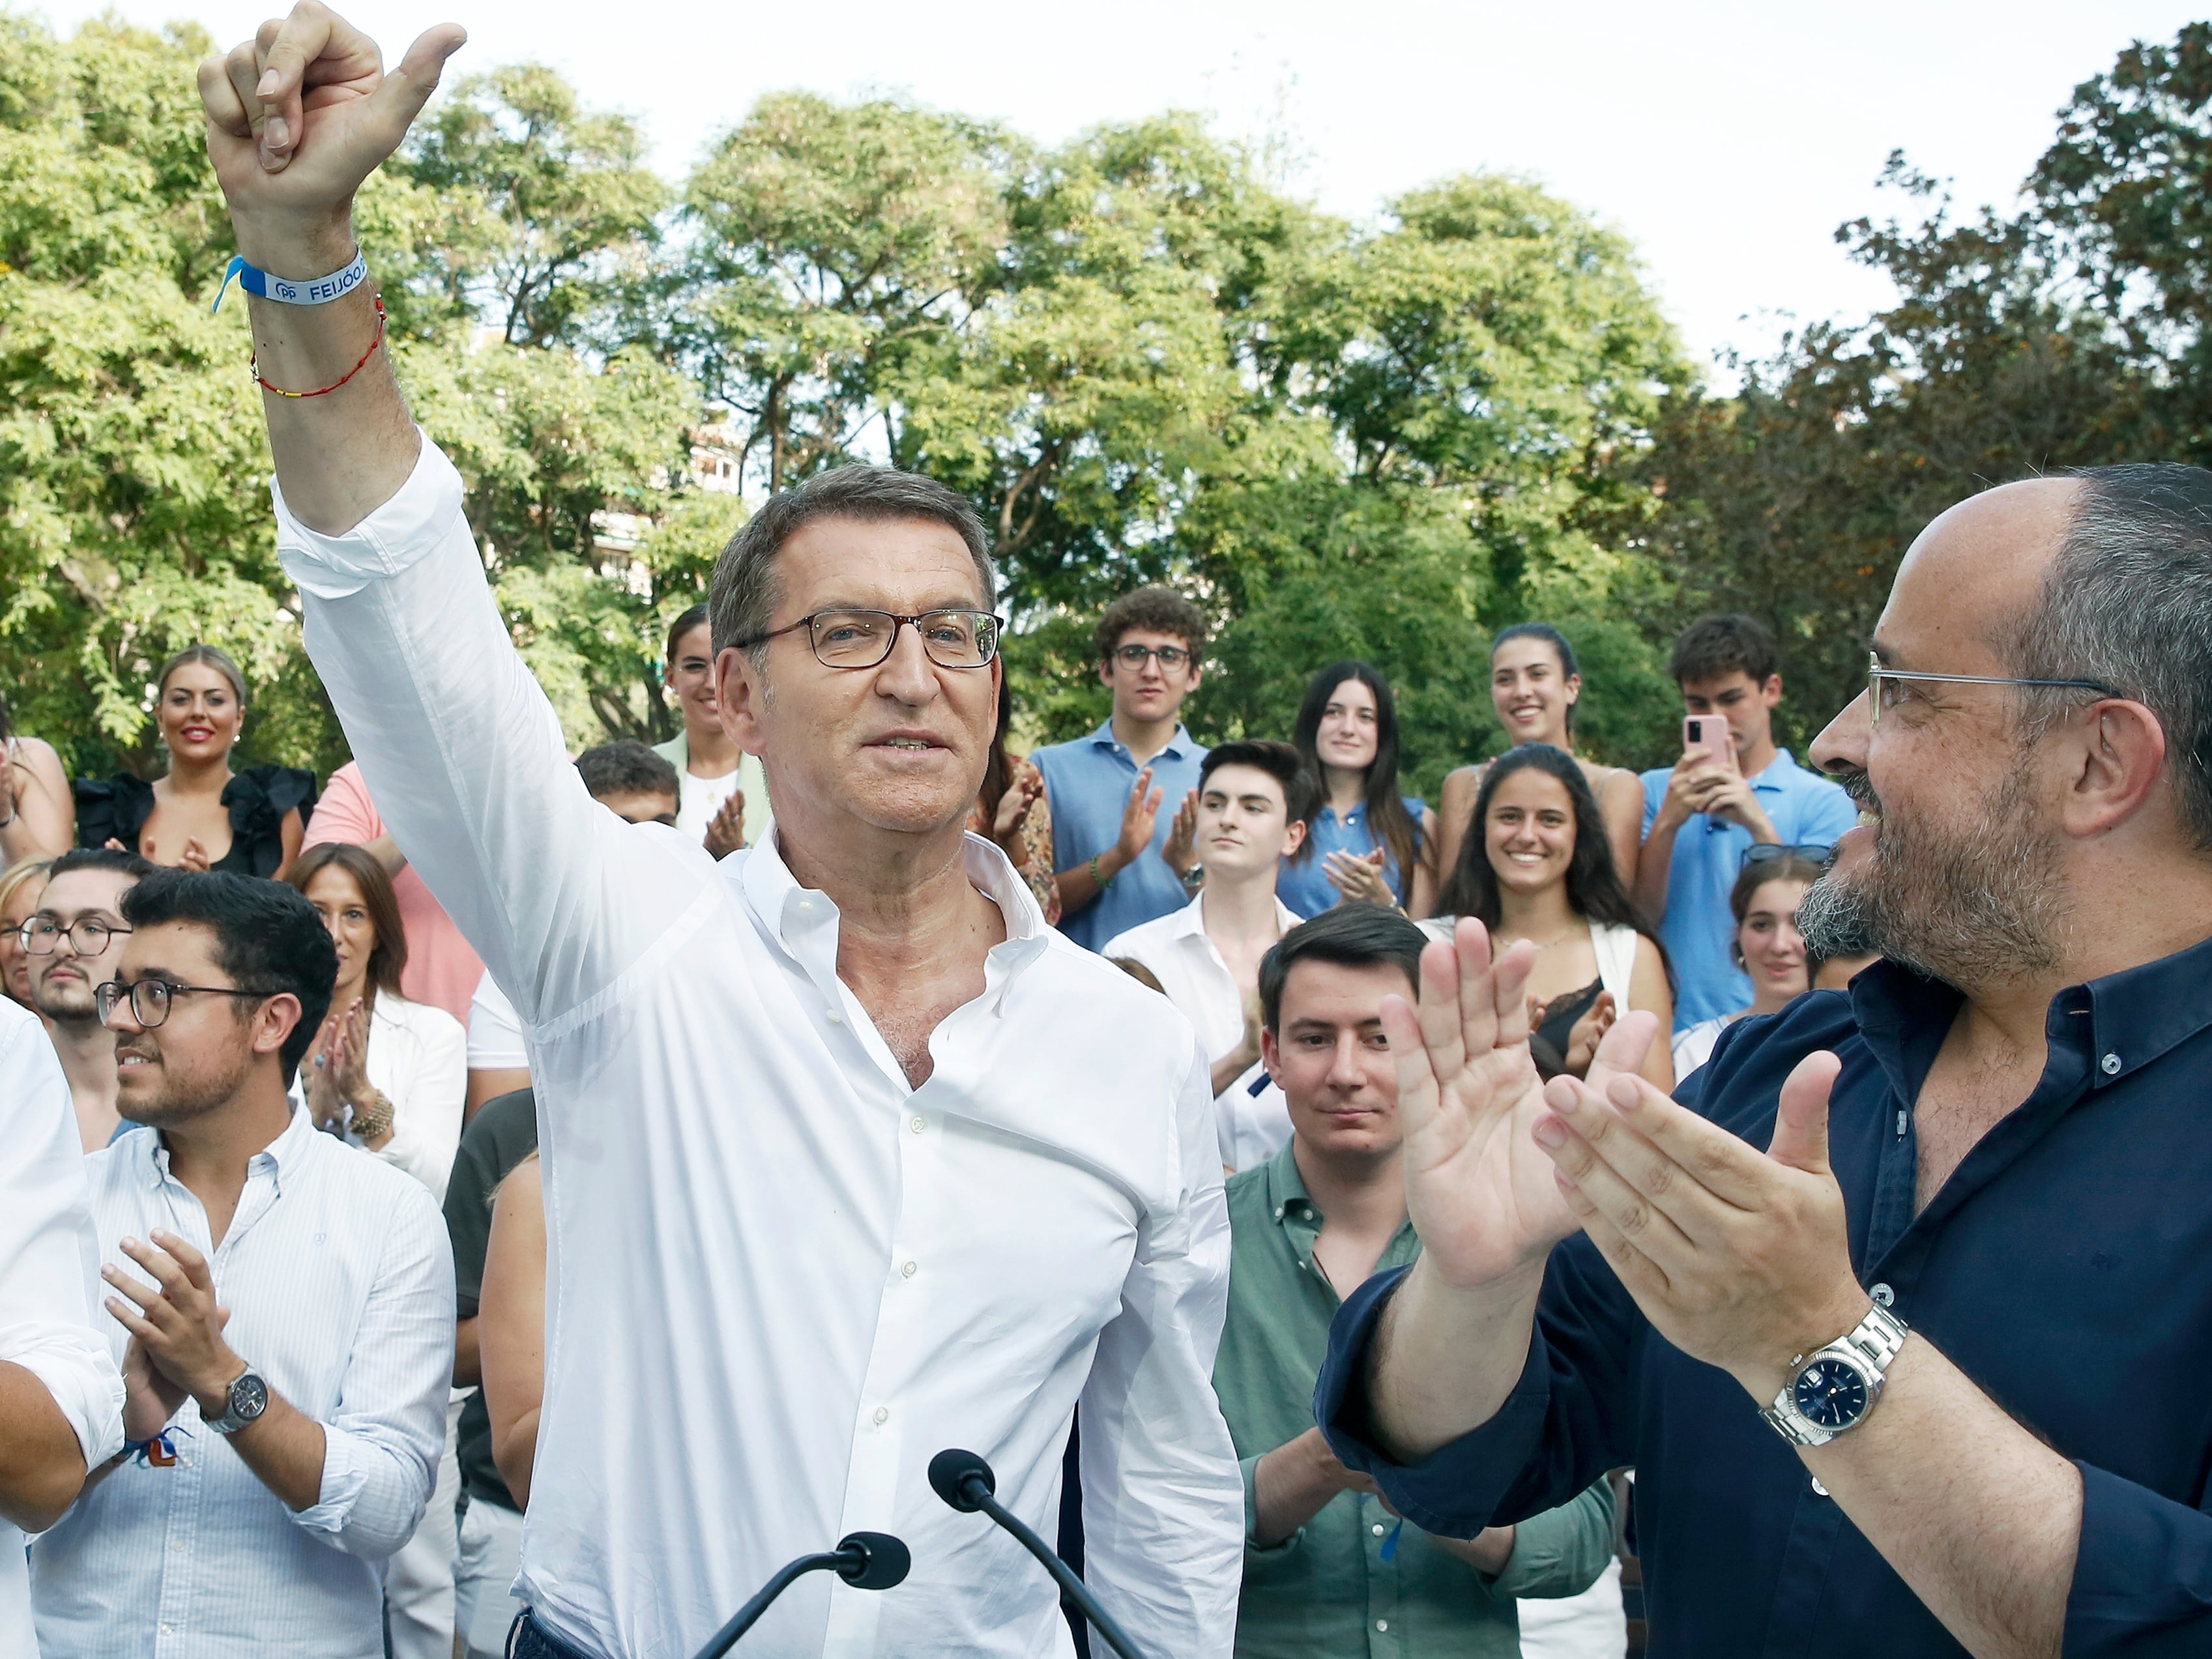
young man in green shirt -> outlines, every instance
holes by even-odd
[[[1614,1503],[1602,1481],[1564,1507],[1465,1541],[1427,1535],[1387,1510],[1369,1479],[1349,1472],[1330,1455],[1312,1420],[1310,1401],[1338,1304],[1372,1273],[1410,1262],[1421,1249],[1407,1219],[1395,1073],[1378,1014],[1385,995],[1414,996],[1425,933],[1399,914],[1375,906],[1346,903],[1291,930],[1262,961],[1262,1057],[1288,1102],[1294,1137],[1272,1160],[1237,1175],[1227,1185],[1233,1245],[1229,1308],[1213,1379],[1244,1474],[1247,1544],[1236,1650],[1238,1659],[1307,1659],[1320,1654],[1398,1659],[1510,1659],[1519,1653],[1516,1598],[1571,1596],[1595,1583],[1613,1555]]]

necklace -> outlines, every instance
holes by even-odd
[[[1536,944],[1536,948],[1540,951],[1548,950],[1569,940],[1576,936],[1577,927],[1571,927],[1552,939]]]

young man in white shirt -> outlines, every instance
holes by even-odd
[[[0,998],[0,1420],[9,1425],[0,1437],[0,1654],[36,1654],[22,1534],[51,1526],[76,1498],[89,1469],[103,1462],[121,1446],[124,1386],[93,1308],[96,1249],[86,1200],[85,1164],[67,1083],[40,1021],[13,1002]]]
[[[467,933],[531,1031],[550,1260],[542,1443],[523,1550],[518,1657],[690,1653],[784,1563],[859,1528],[894,1531],[913,1549],[910,1577],[881,1595],[813,1574],[787,1590],[748,1638],[760,1655],[1067,1654],[1054,1585],[1014,1540],[938,1500],[926,1474],[939,1449],[969,1448],[995,1464],[999,1498],[1035,1528],[1053,1522],[1062,1449],[1079,1398],[1089,1584],[1140,1644],[1181,1659],[1227,1659],[1242,1549],[1241,1480],[1209,1379],[1226,1297],[1227,1236],[1205,1060],[1184,1020],[1124,975],[1054,933],[1003,853],[965,832],[997,724],[995,577],[973,508],[940,484],[883,468],[841,466],[762,505],[724,554],[711,587],[720,720],[765,766],[777,822],[768,839],[718,862],[672,828],[625,824],[588,799],[490,597],[452,465],[414,428],[377,337],[371,281],[310,279],[356,270],[351,198],[419,112],[460,32],[435,28],[386,76],[373,42],[315,4],[201,70],[210,152],[246,262],[261,374],[271,386],[334,392],[264,400],[278,474],[279,554],[302,591],[307,643],[398,842]]]
[[[33,1601],[44,1659],[150,1654],[174,1659],[382,1659],[382,1562],[411,1534],[423,1514],[442,1444],[453,1348],[451,1251],[435,1202],[413,1176],[317,1131],[287,1090],[336,980],[336,951],[313,907],[288,885],[229,874],[159,870],[125,897],[130,933],[116,978],[99,988],[101,1013],[116,1034],[120,1109],[140,1127],[85,1161],[113,1355],[125,1380],[125,1451],[101,1465],[74,1505],[32,1548]]]
[[[83,1152],[90,1152],[107,1145],[120,1128],[112,1036],[97,1019],[94,988],[112,975],[128,935],[119,910],[123,896],[155,866],[137,854],[112,848],[73,850],[55,861],[38,909],[25,923],[21,934],[34,1006],[46,1018],[70,1089]]]
[[[1138,962],[1153,974],[1167,996],[1190,1020],[1209,1056],[1221,1161],[1230,1173],[1263,1162],[1291,1138],[1291,1124],[1281,1092],[1261,1066],[1257,991],[1261,959],[1300,918],[1275,896],[1279,866],[1301,846],[1318,791],[1292,744],[1270,740],[1241,740],[1217,746],[1202,761],[1194,806],[1194,859],[1203,872],[1203,887],[1193,901],[1173,913],[1122,933],[1105,945],[1103,956]]]

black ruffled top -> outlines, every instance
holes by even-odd
[[[234,838],[229,852],[210,866],[214,870],[261,878],[272,877],[283,863],[282,826],[287,811],[297,808],[305,822],[319,794],[312,771],[268,763],[236,774],[224,788],[221,799],[228,810]],[[140,835],[155,805],[153,785],[128,774],[103,780],[77,779],[74,786],[80,847],[100,848],[112,838],[131,850],[138,849]]]

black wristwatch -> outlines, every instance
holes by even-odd
[[[256,1420],[265,1412],[270,1399],[266,1382],[250,1366],[228,1385],[225,1413],[206,1423],[208,1427],[226,1436],[236,1433]]]

